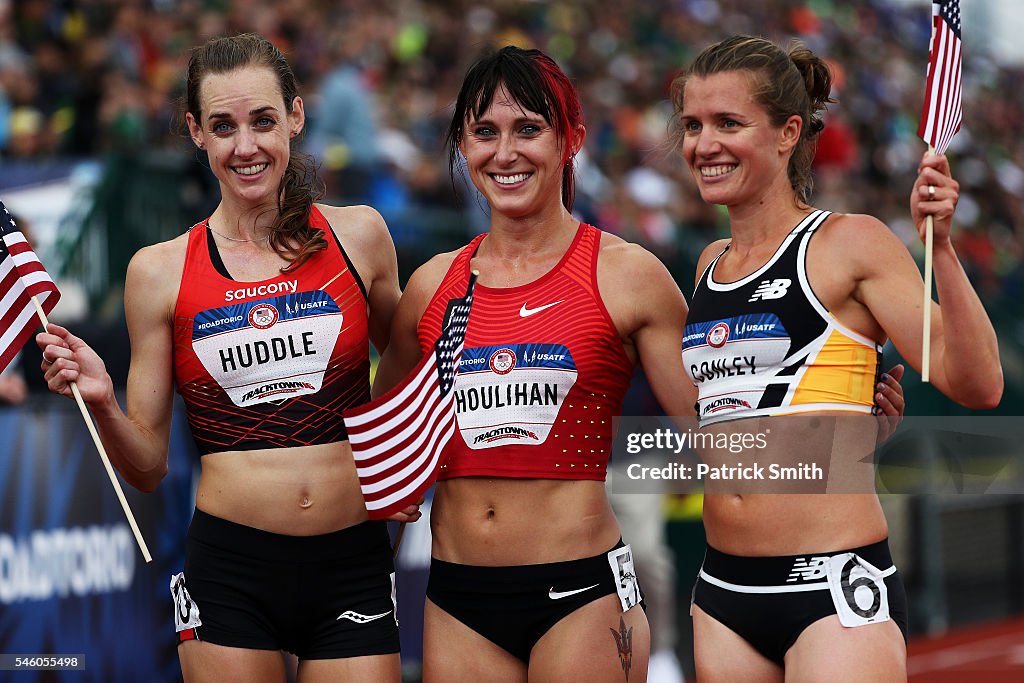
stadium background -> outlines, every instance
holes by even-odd
[[[589,138],[579,164],[577,211],[584,220],[643,244],[663,259],[688,294],[699,249],[726,233],[725,213],[702,202],[667,141],[668,83],[701,47],[732,32],[753,33],[783,41],[796,36],[830,60],[836,72],[835,96],[817,152],[814,203],[834,210],[873,213],[889,225],[919,258],[921,249],[907,214],[907,197],[924,144],[916,137],[930,27],[929,4],[910,0],[849,3],[837,1],[648,0],[634,3],[527,1],[315,0],[0,0],[0,196],[21,219],[65,295],[54,316],[101,349],[116,381],[123,384],[128,360],[121,301],[126,260],[141,246],[179,234],[209,213],[216,201],[216,182],[174,119],[189,47],[218,34],[254,29],[284,49],[300,80],[309,118],[304,147],[321,160],[330,201],[370,203],[386,217],[398,248],[402,281],[428,256],[463,244],[486,225],[486,215],[462,182],[451,183],[441,139],[463,71],[482,48],[508,43],[539,47],[552,54],[573,78],[582,95]],[[180,541],[191,507],[192,450],[180,425],[174,440],[171,477],[153,497],[128,492],[157,560],[152,567],[126,559],[120,514],[73,407],[42,393],[32,348],[21,362],[33,394],[23,406],[0,408],[0,654],[89,652],[85,680],[137,680],[146,659],[146,680],[175,680],[177,667],[165,633],[171,624],[167,576],[180,562]],[[1021,680],[1024,667],[1024,497],[958,494],[884,496],[895,552],[911,597],[911,680]],[[1024,211],[1024,72],[995,30],[1003,19],[996,4],[964,0],[964,127],[949,152],[962,192],[957,212],[957,248],[998,329],[1008,389],[996,415],[1018,416],[1024,403]],[[689,667],[685,611],[690,580],[700,560],[699,497],[665,496],[664,515],[680,578],[680,659]],[[910,372],[905,380],[909,415],[971,417]],[[56,556],[72,568],[31,585],[26,578]],[[636,415],[654,412],[639,376],[628,408]],[[411,559],[409,593],[414,595],[422,567]],[[407,648],[410,677],[415,677],[414,646]],[[121,565],[95,559],[105,552],[121,558]]]

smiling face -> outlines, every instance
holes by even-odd
[[[211,73],[203,77],[200,89],[200,121],[191,113],[185,114],[193,142],[207,151],[211,169],[220,182],[222,197],[235,199],[244,204],[276,203],[282,179],[290,158],[290,139],[301,131],[304,124],[304,114],[301,98],[295,97],[290,113],[283,98],[275,72],[268,67],[248,66],[221,73]]]
[[[488,201],[493,215],[516,219],[539,215],[547,211],[562,211],[562,189],[565,145],[549,122],[541,115],[527,109],[514,100],[502,85],[495,93],[490,104],[478,119],[471,115],[465,126],[459,148],[466,159],[469,174],[475,186]],[[581,125],[574,133],[569,152],[574,155],[583,143],[584,130]]]
[[[791,117],[780,127],[771,124],[767,110],[754,100],[752,86],[754,79],[748,71],[724,71],[704,77],[694,76],[686,81],[684,106],[680,118],[683,128],[683,154],[704,200],[710,203],[734,206],[753,201],[760,201],[766,192],[793,192],[787,173],[789,159],[800,136],[801,121],[798,116]]]

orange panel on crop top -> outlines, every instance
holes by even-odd
[[[173,363],[177,388],[184,400],[189,423],[200,453],[287,447],[336,442],[348,439],[341,416],[342,410],[369,401],[369,347],[366,297],[364,287],[324,216],[314,206],[309,224],[324,231],[328,245],[293,271],[253,283],[230,279],[210,238],[206,220],[190,229],[184,270],[175,309]]]
[[[582,223],[573,242],[557,266],[534,282],[513,288],[492,288],[477,284],[461,360],[453,391],[459,432],[451,439],[442,458],[439,479],[467,476],[604,480],[611,449],[614,417],[619,415],[633,370],[618,333],[600,297],[596,279],[596,265],[602,232]],[[486,235],[479,236],[460,252],[428,305],[417,329],[423,353],[428,353],[439,334],[448,300],[464,296],[470,274],[470,260]]]

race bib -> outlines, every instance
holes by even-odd
[[[848,627],[854,627],[883,622],[890,619],[887,588],[884,582],[885,573],[853,553],[844,553],[830,557],[827,566],[827,580],[837,614],[842,625]]]
[[[279,403],[291,398],[319,392],[344,320],[343,313],[330,295],[319,289],[225,306],[199,312],[193,321],[192,348],[205,369],[239,408],[264,403]]]
[[[622,609],[625,612],[640,602],[641,597],[635,571],[631,548],[629,543],[622,547],[614,549],[607,554],[616,584],[616,588]]]
[[[174,604],[175,632],[179,632],[202,625],[197,605],[191,598],[186,587],[183,571],[171,576],[170,589]]]
[[[468,447],[474,450],[497,448],[510,444],[534,446],[545,443],[555,424],[566,397],[576,382],[578,371],[569,349],[561,344],[540,343],[500,345],[463,349],[452,395],[457,415],[457,426]]]

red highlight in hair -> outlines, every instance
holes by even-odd
[[[562,152],[562,161],[564,165],[571,155],[570,146],[571,135],[576,128],[582,124],[582,111],[577,91],[561,69],[551,59],[538,59],[537,62],[540,75],[548,92],[557,100],[551,103],[551,113],[559,119],[555,124],[562,131],[565,142]]]

